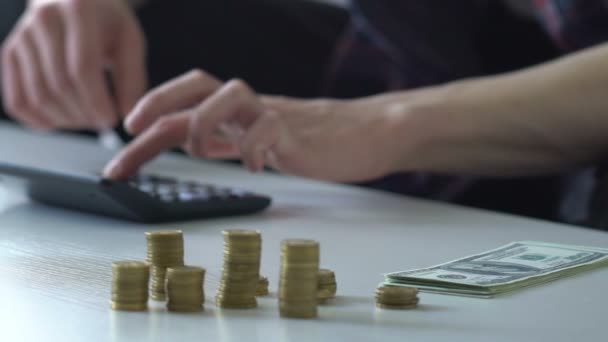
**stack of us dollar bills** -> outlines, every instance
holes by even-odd
[[[493,250],[428,268],[390,273],[385,275],[384,285],[417,287],[422,291],[456,295],[461,295],[487,298],[500,294],[544,283],[585,271],[608,265],[608,249],[600,248],[573,246],[531,241],[514,242]]]

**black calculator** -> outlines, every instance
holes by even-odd
[[[50,205],[139,222],[154,223],[239,215],[256,213],[270,207],[271,197],[247,191],[201,183],[151,175],[140,175],[126,181],[115,181],[104,179],[98,174],[86,175],[44,170],[0,162],[0,185],[4,184],[18,188],[26,192],[33,200]]]

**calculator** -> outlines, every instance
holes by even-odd
[[[45,170],[0,162],[0,185],[6,185],[23,191],[33,200],[50,205],[139,222],[152,223],[178,221],[249,214],[259,212],[269,207],[271,203],[270,197],[248,191],[212,185],[194,181],[187,181],[153,175],[140,175],[124,181],[106,180],[98,174],[89,175]]]

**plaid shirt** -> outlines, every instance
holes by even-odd
[[[353,0],[351,6],[353,20],[352,24],[337,50],[328,90],[331,95],[351,97],[394,90],[411,88],[441,83],[468,76],[477,72],[472,66],[466,66],[467,70],[459,70],[462,66],[450,69],[446,62],[462,49],[455,47],[442,58],[428,48],[433,37],[419,33],[431,26],[437,26],[460,15],[461,21],[453,22],[453,29],[444,24],[441,34],[450,35],[459,34],[459,44],[469,43],[475,33],[475,27],[461,28],[466,22],[483,16],[483,12],[489,5],[484,1],[437,2],[436,9],[432,5],[433,0],[425,0],[426,4],[416,1],[372,0]],[[582,49],[608,40],[608,0],[529,0],[533,6],[536,16],[557,46],[565,53]],[[401,13],[402,23],[385,24],[388,16],[399,17]],[[438,13],[428,13],[439,8],[445,17],[435,18]],[[432,21],[431,25],[424,27],[423,20]],[[420,23],[409,24],[412,20]],[[471,59],[472,55],[461,58]],[[357,81],[356,86],[352,85],[352,81]]]
[[[537,11],[537,15],[552,38],[563,51],[567,52],[579,50],[608,40],[608,27],[607,23],[608,15],[608,1],[598,0],[533,0],[534,4]]]
[[[355,97],[396,90],[439,84],[461,78],[479,75],[482,71],[476,66],[478,62],[474,53],[467,55],[465,51],[474,51],[476,47],[475,36],[484,29],[483,25],[489,6],[500,4],[494,0],[447,1],[443,0],[406,1],[390,0],[352,0],[352,24],[337,50],[333,67],[327,89],[327,96]],[[598,0],[529,0],[537,18],[560,51],[566,53],[582,49],[608,40],[608,1]],[[476,178],[431,175],[426,173],[411,173],[391,176],[369,185],[374,187],[401,193],[436,199],[459,202],[464,193],[471,190],[480,180]],[[563,207],[555,210],[560,219],[572,222],[581,219],[581,209],[574,209],[574,214],[569,213],[563,214]],[[569,182],[570,192],[578,191],[580,181]],[[446,45],[444,51],[439,51],[441,43]],[[561,199],[563,204],[563,199],[571,196],[566,193]],[[572,205],[566,209],[572,212]]]

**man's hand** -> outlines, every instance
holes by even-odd
[[[31,0],[26,11],[2,47],[2,87],[5,110],[15,119],[33,128],[40,129],[68,128],[75,129],[102,129],[114,126],[118,120],[116,109],[127,114],[146,88],[145,60],[145,46],[143,34],[125,0]],[[108,87],[106,76],[106,71],[111,71],[119,109],[115,106]]]
[[[290,174],[332,181],[359,181],[372,179],[390,172],[396,157],[395,152],[405,153],[408,149],[395,142],[396,118],[388,111],[383,113],[375,99],[352,101],[314,100],[310,101],[264,96],[259,96],[243,81],[233,80],[224,84],[202,71],[193,71],[152,91],[139,102],[126,121],[126,129],[138,137],[108,164],[104,173],[108,178],[121,179],[134,175],[143,164],[167,149],[180,146],[193,156],[203,158],[231,158],[240,157],[250,171],[258,171],[268,166]]]

